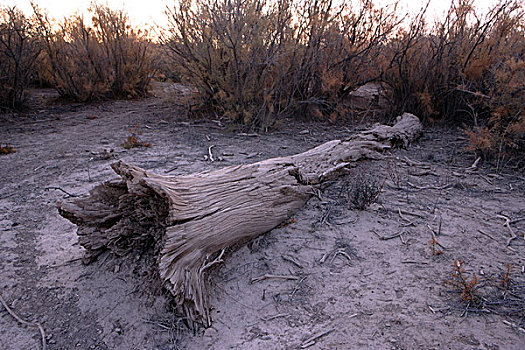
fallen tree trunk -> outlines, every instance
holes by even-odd
[[[211,324],[205,278],[208,269],[222,260],[225,248],[247,241],[274,228],[303,206],[312,195],[315,186],[338,175],[342,170],[363,159],[380,159],[384,150],[397,146],[406,146],[421,133],[422,127],[418,118],[406,112],[398,118],[395,126],[379,126],[352,136],[346,140],[334,140],[297,155],[270,159],[247,165],[231,166],[208,172],[179,176],[161,176],[120,161],[111,166],[121,179],[104,183],[94,188],[87,197],[72,199],[57,205],[61,215],[78,225],[79,242],[87,251],[86,256],[91,258],[108,249],[119,255],[153,246],[159,275],[164,285],[173,295],[177,304],[192,326],[194,322],[207,326]]]

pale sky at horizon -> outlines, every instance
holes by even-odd
[[[175,0],[102,0],[98,3],[106,4],[110,7],[116,9],[124,8],[129,15],[132,25],[136,26],[151,25],[165,25],[167,21],[164,12],[167,4],[171,6],[175,3]],[[78,11],[85,11],[93,0],[33,0],[38,6],[48,11],[51,17],[59,20]],[[450,6],[451,0],[432,0],[427,13],[432,17],[440,17]],[[400,13],[413,12],[417,12],[427,0],[400,0]],[[16,6],[26,13],[31,14],[30,0],[2,0],[0,6]],[[476,0],[473,5],[480,10],[484,11],[499,1],[495,0]],[[376,5],[391,4],[395,0],[375,0]]]

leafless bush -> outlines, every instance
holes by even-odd
[[[516,149],[523,149],[525,124],[523,117],[524,96],[523,85],[525,61],[524,11],[519,1],[503,0],[484,16],[480,16],[473,7],[474,0],[455,0],[452,4],[445,19],[426,30],[425,9],[412,21],[408,30],[400,32],[389,42],[382,79],[390,88],[390,98],[393,116],[406,111],[414,113],[430,121],[440,120],[473,129],[470,133],[472,147],[486,157],[496,159],[498,168],[510,158],[516,159]]]
[[[34,20],[23,15],[16,7],[11,8],[0,8],[0,107],[4,107],[12,109],[20,109],[24,101],[24,93],[34,72],[34,65],[40,54],[40,46],[33,30],[34,24]]]
[[[376,202],[383,188],[384,182],[366,173],[355,176],[351,181],[347,194],[348,199],[356,209],[360,210],[364,210],[372,204]]]
[[[336,119],[345,113],[341,100],[351,88],[378,77],[380,72],[373,61],[379,56],[381,45],[399,24],[396,20],[394,10],[378,9],[368,0],[341,3],[330,0],[300,1],[288,0],[198,0],[190,2],[183,2],[169,11],[170,27],[169,33],[163,41],[172,60],[174,69],[180,69],[183,79],[197,88],[199,92],[195,99],[195,109],[204,109],[226,117],[235,122],[252,127],[267,128],[283,114]]]
[[[150,80],[155,70],[155,59],[151,52],[147,34],[141,30],[134,30],[129,23],[129,18],[123,10],[113,10],[108,7],[93,2],[89,10],[92,21],[92,26],[87,25],[81,15],[74,15],[58,23],[54,22],[33,3],[33,8],[38,20],[38,30],[46,55],[45,59],[48,64],[47,69],[58,92],[63,96],[82,101],[106,98],[123,98],[138,97],[146,95]]]

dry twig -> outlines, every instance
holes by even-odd
[[[70,197],[78,197],[78,195],[72,194],[59,187],[56,187],[52,186],[50,187],[46,187],[45,190],[50,190],[52,189],[61,191]]]
[[[447,189],[453,187],[453,185],[452,184],[448,184],[443,186],[436,187],[438,186],[419,186],[407,181],[407,184],[414,188],[418,190],[430,190],[428,189],[435,190],[442,190]]]
[[[449,248],[447,248],[441,244],[437,241],[436,232],[432,228],[431,226],[427,224],[427,226],[431,232],[433,240],[435,243],[437,245],[443,249],[443,250],[447,250]]]
[[[41,340],[42,350],[46,350],[47,348],[46,340],[46,336],[43,328],[40,323],[33,323],[26,321],[21,318],[15,313],[11,309],[6,302],[1,294],[0,295],[0,301],[1,303],[9,314],[22,325],[35,328],[38,328],[41,336]]]
[[[295,294],[299,289],[303,283],[306,279],[307,278],[306,276],[302,278],[295,287],[292,292],[290,296],[290,300],[292,300]]]
[[[316,340],[334,331],[334,329],[328,329],[330,330],[323,331],[315,334],[306,340],[305,340],[301,346],[302,349],[304,349],[314,345]]]
[[[497,215],[497,217],[505,220],[504,226],[506,226],[507,227],[511,237],[507,239],[507,240],[506,246],[508,247],[510,245],[511,241],[518,238],[519,237],[515,234],[510,226],[511,219],[506,216],[502,215]]]
[[[223,260],[222,258],[225,252],[225,249],[223,248],[220,253],[218,257],[212,261],[204,265],[200,268],[199,273],[201,273],[212,266],[219,263],[223,262]]]
[[[215,148],[215,145],[211,145],[208,149],[208,155],[209,155],[208,159],[212,162],[216,161],[215,160],[213,156],[212,149],[214,146]]]
[[[477,166],[481,159],[481,157],[478,157],[472,165],[468,168],[465,170],[470,170],[477,169]]]
[[[496,239],[487,233],[483,232],[482,230],[478,229],[478,232],[482,234],[495,241],[497,241],[497,239]]]
[[[404,260],[406,261],[402,261],[402,263],[409,264],[421,264],[426,265],[429,263],[427,262],[422,261],[408,260]]]
[[[271,316],[270,316],[266,318],[261,317],[261,320],[265,321],[267,321],[265,322],[270,321],[277,318],[290,316],[290,314],[279,314]]]
[[[278,279],[295,280],[299,280],[299,278],[298,276],[288,275],[278,275],[267,274],[257,277],[251,279],[251,283],[254,283],[259,282],[266,279]]]
[[[389,236],[382,236],[374,230],[372,229],[371,231],[378,236],[379,240],[388,240],[402,236],[405,232],[405,229],[403,229],[397,233]]]
[[[304,267],[292,257],[288,255],[282,255],[282,259],[286,261],[290,262],[300,268],[303,269]]]
[[[504,320],[503,323],[513,328],[515,328],[519,330],[524,333],[525,333],[525,329],[521,327],[520,327],[514,323]]]

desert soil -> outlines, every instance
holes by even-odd
[[[16,153],[0,156],[0,292],[8,305],[22,318],[43,325],[48,349],[474,349],[524,349],[525,337],[523,310],[517,316],[500,315],[469,307],[445,280],[449,279],[454,260],[463,260],[468,273],[476,273],[482,284],[501,275],[507,263],[512,264],[515,284],[524,282],[525,248],[525,177],[509,170],[496,174],[489,165],[480,163],[477,168],[470,168],[476,158],[466,150],[466,139],[460,131],[435,126],[427,128],[423,137],[406,149],[387,153],[384,160],[362,163],[336,182],[330,183],[286,224],[229,253],[210,279],[213,327],[189,331],[173,311],[169,296],[156,286],[136,257],[116,258],[106,255],[89,265],[82,264],[83,248],[77,245],[76,227],[57,213],[55,203],[71,195],[83,195],[100,182],[116,177],[109,166],[119,158],[158,173],[185,174],[301,152],[328,140],[343,138],[364,125],[331,125],[319,123],[285,122],[269,133],[250,135],[239,133],[215,121],[187,119],[173,103],[176,97],[165,95],[138,101],[117,101],[89,104],[47,103],[49,92],[37,92],[33,110],[22,115],[0,115],[0,141],[16,147]],[[39,329],[21,325],[0,306],[0,349],[40,349]],[[354,180],[364,176],[377,180],[383,188],[377,202],[365,210],[356,210],[348,199]],[[150,147],[126,150],[121,145],[136,124]],[[432,255],[430,244],[433,229],[441,246],[442,254]],[[271,278],[252,283],[252,279],[267,274],[289,276],[290,280]],[[510,218],[512,231],[519,237],[507,243],[510,233],[503,216]],[[211,162],[205,158],[211,145],[214,157],[223,159]]]

